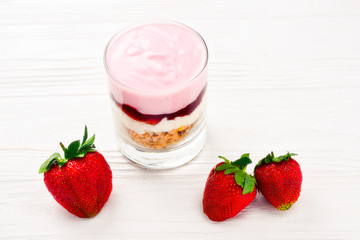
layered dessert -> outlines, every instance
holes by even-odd
[[[191,29],[184,25],[170,22],[158,22],[139,25],[125,30],[117,34],[110,42],[105,53],[105,60],[109,82],[109,86],[112,102],[112,107],[117,133],[122,140],[130,141],[138,146],[153,149],[163,149],[175,145],[190,136],[200,125],[204,116],[205,106],[204,96],[206,91],[207,75],[207,48],[201,36]]]

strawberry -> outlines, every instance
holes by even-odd
[[[298,200],[301,190],[302,178],[302,174],[299,163],[291,157],[297,154],[291,153],[287,153],[286,155],[280,156],[275,158],[273,152],[270,153],[256,165],[254,174],[256,179],[259,190],[262,194],[273,206],[282,211],[287,210]]]
[[[224,162],[218,163],[211,171],[206,183],[203,200],[203,211],[212,221],[223,221],[236,215],[243,209],[253,201],[256,195],[256,182],[254,177],[246,173],[245,170],[247,165],[252,162],[249,157],[249,154],[243,154],[238,160],[231,162],[225,158],[220,156],[218,156],[226,161]]]
[[[44,173],[44,181],[47,188],[57,202],[71,213],[81,218],[87,218],[96,216],[101,210],[108,199],[112,190],[112,172],[104,157],[100,153],[96,151],[94,143],[95,135],[87,140],[87,128],[86,125],[82,143],[78,140],[71,143],[66,149],[62,143],[60,144],[64,152],[64,158],[61,157],[59,153],[52,154],[40,167],[39,173]]]

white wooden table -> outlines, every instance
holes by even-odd
[[[0,234],[1,239],[231,239],[360,239],[360,19],[360,2],[343,0],[262,1],[212,0],[186,1],[104,0],[100,1],[82,0],[43,1],[39,0],[0,0]],[[125,26],[141,20],[170,19],[188,24],[203,35],[210,50],[208,101],[208,137],[206,146],[196,159],[181,168],[162,171],[146,170],[132,164],[118,151],[115,141],[102,57],[105,45],[112,35]],[[245,152],[250,152],[255,163],[272,150],[278,155],[290,151],[300,154],[297,158],[303,170],[303,186],[299,201],[288,212],[280,212],[267,203],[261,195],[236,217],[221,223],[211,222],[202,212],[202,192],[210,169],[217,163],[219,153],[233,160]],[[41,175],[37,174],[40,164],[52,153],[60,150],[57,142],[81,138],[85,122],[96,137],[96,145],[112,167],[114,188],[109,200],[99,215],[92,219],[80,219],[70,214],[56,203],[45,187]],[[248,172],[252,172],[254,164],[248,167]]]

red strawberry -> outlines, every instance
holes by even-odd
[[[62,143],[60,143],[66,157],[62,158],[59,153],[55,153],[48,159],[44,162],[40,168],[39,173],[44,173],[44,181],[47,188],[57,202],[71,213],[79,217],[84,218],[94,217],[99,213],[109,197],[112,190],[112,172],[108,164],[102,155],[96,151],[94,143],[95,135],[87,140],[87,128],[85,125],[85,131],[82,144],[79,140],[72,142],[66,149]]]
[[[206,183],[203,200],[203,211],[212,221],[223,221],[236,215],[249,204],[252,202],[256,195],[256,182],[254,177],[245,172],[246,167],[251,161],[248,154],[243,154],[240,159],[233,162],[231,162],[225,158],[220,156],[218,156],[226,161],[218,164],[212,169]]]
[[[260,191],[267,200],[275,207],[282,211],[287,210],[298,200],[301,190],[302,178],[302,174],[299,163],[290,157],[297,155],[293,153],[288,153],[285,155],[275,158],[273,153],[269,154],[256,165],[254,174],[257,182],[258,187]]]

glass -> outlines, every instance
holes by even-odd
[[[115,35],[109,42],[105,50],[104,63],[107,75],[114,123],[117,138],[120,149],[127,158],[136,163],[148,168],[163,169],[176,167],[184,164],[191,160],[200,152],[206,141],[206,129],[205,125],[207,72],[208,52],[206,44],[201,36],[197,32],[185,25],[179,23],[167,21],[145,23],[126,28]],[[181,84],[175,81],[177,75],[183,75]],[[187,72],[193,71],[192,75],[185,76]],[[195,71],[195,66],[199,66]]]

